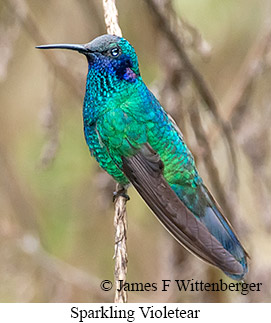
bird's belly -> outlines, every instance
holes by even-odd
[[[85,138],[88,146],[91,153],[95,158],[101,167],[108,173],[118,182],[123,185],[128,185],[129,181],[122,171],[117,167],[112,158],[109,154],[106,148],[101,141],[101,140],[95,126],[85,126],[84,128]]]

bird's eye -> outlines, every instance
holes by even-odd
[[[110,50],[110,54],[114,57],[115,57],[119,56],[120,52],[120,49],[117,47],[115,47]]]

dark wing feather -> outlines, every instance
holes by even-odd
[[[159,157],[149,145],[144,145],[143,148],[130,158],[123,157],[123,171],[139,193],[160,221],[171,234],[185,247],[203,260],[218,267],[225,272],[238,275],[243,273],[242,265],[226,250],[225,250],[221,244],[193,214],[186,207],[171,188],[163,176],[163,164]]]

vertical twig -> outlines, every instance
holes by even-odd
[[[114,225],[115,229],[115,252],[114,256],[115,262],[115,271],[114,271],[116,291],[115,292],[115,303],[123,303],[127,302],[127,292],[122,290],[120,292],[118,289],[119,285],[119,281],[126,282],[127,268],[127,249],[126,245],[127,233],[127,220],[126,205],[127,199],[124,197],[122,195],[126,194],[126,190],[118,184],[115,191],[125,193],[121,195],[116,194],[115,205]],[[107,33],[113,35],[122,36],[121,30],[118,24],[118,12],[115,4],[115,0],[103,0],[104,15]]]
[[[127,264],[128,260],[126,243],[127,237],[127,222],[126,203],[127,199],[119,194],[115,201],[115,213],[114,217],[115,237],[115,251],[114,255],[115,263],[115,269],[114,273],[115,277],[115,286],[116,286],[114,302],[117,303],[127,303],[127,292],[122,289],[119,292],[119,283],[121,280],[124,284],[126,282],[127,268]],[[126,190],[117,183],[116,190],[117,192],[121,192],[126,193]]]
[[[115,4],[115,0],[103,0],[104,15],[106,27],[107,29],[107,33],[113,35],[122,36],[122,33],[118,23],[118,12]]]

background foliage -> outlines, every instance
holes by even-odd
[[[112,193],[116,185],[97,165],[90,156],[83,137],[81,111],[87,65],[84,57],[70,52],[40,52],[33,47],[45,43],[85,43],[106,32],[101,0],[57,0],[0,0],[0,218],[0,300],[6,302],[82,302],[113,301],[113,292],[102,292],[98,286],[103,279],[113,280],[113,212]],[[270,80],[271,53],[270,0],[227,0],[181,0],[156,2],[171,29],[183,45],[195,69],[203,75],[217,104],[217,114],[213,113],[197,90],[198,86],[191,78],[191,71],[181,60],[163,32],[164,24],[157,25],[156,18],[147,0],[130,1],[118,0],[119,24],[124,35],[134,46],[138,55],[143,78],[178,123],[195,157],[200,173],[234,225],[251,258],[247,282],[263,282],[262,292],[244,296],[237,293],[181,293],[172,288],[169,292],[129,292],[129,301],[231,302],[269,302],[271,298],[271,260],[270,247],[271,214],[270,195],[271,191],[270,138],[271,94]],[[230,280],[220,271],[205,264],[182,249],[160,225],[134,190],[130,188],[129,193],[131,200],[128,204],[128,282],[158,282],[162,279],[189,279],[209,281]],[[231,139],[227,142],[222,123],[232,129]]]

